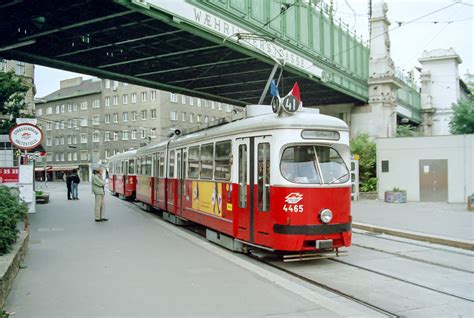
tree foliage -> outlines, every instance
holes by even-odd
[[[376,144],[372,141],[367,133],[363,133],[350,140],[350,145],[351,151],[353,155],[359,155],[359,175],[360,191],[367,192],[376,191],[377,184],[376,173]]]
[[[419,133],[415,131],[415,127],[414,127],[410,125],[398,125],[396,131],[396,136],[399,137],[410,137],[419,136]]]
[[[21,112],[26,106],[25,97],[29,87],[23,83],[21,78],[17,77],[13,72],[0,72],[0,115],[9,115],[9,119],[4,119],[0,124],[0,134],[8,133],[10,129],[15,123],[16,118],[20,117],[26,117]]]
[[[449,124],[451,133],[454,134],[474,134],[474,96],[470,94],[469,99],[459,101],[457,104],[453,105],[453,117]]]

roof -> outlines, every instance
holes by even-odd
[[[75,97],[100,93],[102,84],[100,80],[94,79],[87,79],[89,80],[84,80],[78,85],[67,87],[61,88],[54,92],[39,99],[40,101],[45,103],[53,101],[58,100]]]
[[[131,150],[113,156],[109,158],[109,162],[112,161],[121,159],[126,158],[133,157],[137,151],[138,150]]]

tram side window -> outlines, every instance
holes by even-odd
[[[270,207],[270,201],[269,197],[270,189],[270,143],[259,143],[258,146],[258,207],[260,211],[269,211]]]
[[[174,178],[174,174],[175,156],[175,151],[173,150],[174,151],[170,151],[169,164],[169,172],[168,174],[169,178]]]
[[[247,146],[245,145],[240,145],[239,148],[239,175],[238,179],[239,185],[239,208],[246,208],[247,204],[247,150]]]
[[[199,160],[200,154],[199,156],[200,151],[199,146],[193,146],[195,147],[190,147],[188,153],[189,153],[188,158],[188,178],[193,179],[198,179],[199,177]]]
[[[214,146],[211,142],[210,144],[206,144],[201,146],[201,170],[200,175],[201,179],[212,179],[213,175],[213,154]]]
[[[216,179],[225,180],[230,180],[231,176],[231,161],[232,157],[231,150],[231,141],[216,142],[215,159],[215,170],[214,174]]]
[[[126,166],[127,163],[126,160],[123,160],[122,162],[122,166],[121,168],[122,174],[126,174],[127,171]]]
[[[159,155],[160,160],[159,161],[159,176],[160,178],[164,178],[165,176],[165,157],[163,152],[159,153]]]
[[[137,158],[137,175],[141,175],[141,158]]]
[[[128,173],[132,175],[136,174],[135,173],[135,160],[133,159],[129,159]]]
[[[147,176],[151,176],[152,170],[152,158],[151,156],[147,156],[146,159],[146,164],[145,173]]]

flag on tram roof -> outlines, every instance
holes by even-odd
[[[272,80],[271,83],[271,92],[270,90],[271,96],[279,96],[279,94],[278,89],[276,85],[275,80]]]
[[[297,100],[299,102],[301,102],[300,91],[299,87],[297,82],[296,81],[291,91],[290,90],[290,94],[294,96]]]

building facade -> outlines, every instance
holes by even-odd
[[[216,123],[219,119],[232,116],[235,106],[201,99],[109,80],[73,78],[60,82],[60,89],[36,101],[36,115],[45,135],[43,145],[46,150],[46,169],[49,180],[59,178],[67,171],[78,168],[82,179],[89,180],[91,173],[91,169],[105,163],[110,156],[132,149],[136,149],[151,142],[158,142],[168,137],[170,133],[176,129],[187,129],[203,127]]]

